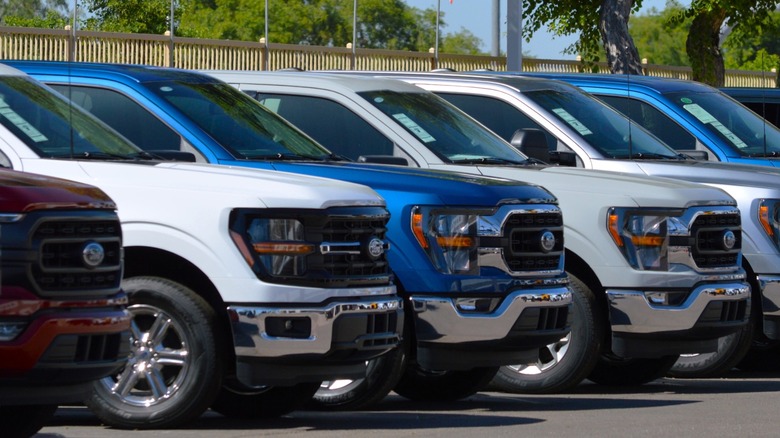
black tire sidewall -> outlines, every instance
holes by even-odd
[[[185,334],[190,360],[188,375],[172,397],[159,404],[148,407],[134,406],[123,402],[115,396],[100,382],[95,383],[95,390],[84,403],[102,420],[113,427],[146,429],[150,428],[175,427],[193,420],[199,416],[211,405],[221,385],[222,369],[222,354],[216,343],[216,320],[213,309],[201,297],[182,285],[166,279],[154,277],[134,277],[123,280],[122,287],[128,295],[130,305],[139,304],[147,304],[159,308],[178,321],[181,327],[186,327],[190,332]]]

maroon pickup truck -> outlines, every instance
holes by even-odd
[[[9,170],[0,169],[0,419],[3,437],[29,436],[39,430],[52,415],[58,404],[82,401],[90,392],[94,381],[113,373],[127,361],[130,344],[130,318],[126,308],[127,298],[120,288],[123,264],[121,229],[114,202],[99,189],[83,184]]]

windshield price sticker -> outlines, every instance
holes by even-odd
[[[743,149],[749,146],[741,140],[738,136],[721,123],[715,120],[711,125],[727,139],[732,143],[739,149]]]
[[[707,124],[717,122],[717,119],[708,112],[698,104],[687,104],[682,107],[691,114],[701,122]]]
[[[568,124],[574,129],[581,135],[584,136],[594,133],[590,130],[581,122],[569,113],[569,112],[562,108],[554,108],[552,111],[557,114],[560,118]]]
[[[7,105],[8,104],[0,97],[0,114],[18,128],[33,141],[37,143],[43,142],[48,140],[48,138]]]
[[[399,113],[392,115],[396,120],[409,130],[422,141],[426,143],[434,142],[436,139],[405,114]]]

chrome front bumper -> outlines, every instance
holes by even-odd
[[[365,315],[369,317],[384,314],[403,314],[401,298],[374,297],[368,300],[353,300],[328,304],[322,307],[271,307],[236,305],[228,306],[228,312],[231,322],[236,356],[255,358],[280,358],[299,355],[324,355],[332,350],[334,339],[339,337],[336,326],[338,318]],[[387,337],[386,344],[389,349],[400,341],[402,328],[402,317],[398,317],[399,324],[392,333],[378,334]],[[359,349],[360,338],[371,338],[372,334],[367,331],[363,333],[355,333],[355,347]],[[279,328],[290,327],[290,334],[279,333]],[[269,331],[269,323],[273,323],[276,329]]]
[[[747,283],[735,282],[703,285],[695,288],[680,306],[659,306],[651,304],[646,298],[644,291],[632,290],[606,290],[609,303],[611,326],[613,333],[646,334],[668,332],[677,332],[692,329],[709,303],[716,301],[733,301],[746,300],[750,298],[750,287]]]
[[[549,289],[539,290],[519,290],[508,294],[496,308],[487,313],[478,312],[459,304],[469,300],[458,300],[450,297],[430,296],[411,296],[411,302],[417,327],[424,326],[430,329],[424,332],[417,330],[418,342],[427,342],[439,344],[456,344],[472,342],[495,341],[506,338],[522,313],[528,308],[563,307],[570,305],[572,301],[572,292],[566,287],[554,287]]]

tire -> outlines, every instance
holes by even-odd
[[[214,310],[196,293],[180,284],[158,277],[133,277],[123,281],[122,286],[129,298],[128,309],[132,316],[130,362],[116,375],[102,379],[95,384],[93,394],[84,402],[102,421],[113,427],[131,429],[170,428],[180,426],[197,418],[211,405],[221,385],[223,354],[216,341],[217,326]]]
[[[485,388],[498,371],[498,367],[482,367],[469,370],[428,371],[415,366],[407,366],[401,378],[394,389],[396,393],[408,399],[418,401],[452,401],[462,399],[472,395]]]
[[[237,419],[265,419],[276,418],[303,407],[320,388],[320,382],[309,382],[298,384],[294,386],[276,387],[268,387],[260,389],[254,389],[243,388],[240,384],[232,383],[223,386],[211,407],[212,410],[221,414],[226,417]]]
[[[699,354],[681,355],[667,375],[676,378],[697,378],[720,377],[735,367],[749,351],[751,347],[754,330],[753,324],[748,324],[739,331],[730,335],[718,338],[718,347],[716,352]]]
[[[2,436],[8,438],[28,438],[35,434],[49,422],[57,409],[57,405],[14,405],[0,407],[0,424],[2,424]]]
[[[588,380],[598,384],[609,386],[636,386],[644,384],[665,376],[678,359],[679,355],[666,356],[659,358],[621,358],[607,354],[602,354],[598,361],[596,366],[588,376]]]
[[[340,380],[323,382],[319,389],[314,396],[310,405],[313,409],[324,410],[356,410],[367,409],[375,405],[385,398],[399,382],[406,364],[406,347],[398,347],[390,352],[369,361],[367,367],[366,378],[355,380]]]
[[[544,394],[564,392],[573,388],[586,378],[597,363],[604,335],[604,322],[601,316],[603,312],[599,311],[594,294],[584,283],[570,274],[570,283],[573,290],[573,301],[570,333],[559,341],[540,350],[540,360],[532,364],[502,366],[490,384],[491,389],[513,393]]]

